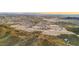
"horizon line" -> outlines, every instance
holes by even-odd
[[[79,12],[0,12],[1,13],[19,13],[20,14],[25,13],[29,13],[40,14],[79,14]]]

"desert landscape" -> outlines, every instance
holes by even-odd
[[[54,15],[56,14],[41,14],[25,13],[20,13],[22,14],[18,13],[20,14],[16,13],[4,13],[0,14],[0,46],[79,46],[79,15],[75,16],[77,15],[72,15],[58,14]]]

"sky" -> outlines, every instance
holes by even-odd
[[[26,15],[24,14],[29,15],[45,15],[58,16],[74,16],[72,17],[76,16],[74,17],[79,17],[79,12],[0,12],[0,15],[9,15],[14,14],[12,15],[17,14],[22,14]]]
[[[46,14],[79,14],[79,12],[41,12],[39,13]]]

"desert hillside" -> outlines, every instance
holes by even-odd
[[[71,19],[65,19],[64,17],[58,16],[45,16],[47,15],[43,16],[39,16],[39,15],[37,16],[33,15],[35,16],[31,15],[20,15],[18,16],[0,16],[0,45],[3,46],[1,45],[5,46],[3,45],[14,46],[12,45],[17,46],[64,46],[62,45],[66,46],[69,45],[67,46],[75,45],[79,45],[79,20]]]

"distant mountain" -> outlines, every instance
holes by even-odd
[[[65,17],[62,19],[74,19],[79,20],[79,17]]]

